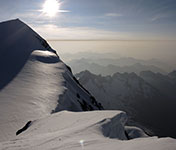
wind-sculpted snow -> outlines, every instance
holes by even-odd
[[[4,142],[0,143],[0,149],[13,150],[52,150],[56,149],[61,150],[107,150],[107,149],[114,150],[139,150],[175,150],[176,146],[176,140],[169,138],[165,138],[159,139],[156,137],[146,137],[128,140],[125,134],[125,129],[126,115],[124,112],[116,111],[104,111],[82,112],[73,112],[64,111],[53,114],[41,119],[35,120],[28,129],[17,137],[9,141]],[[133,129],[131,128],[131,132],[130,137],[134,137],[137,135],[132,133]],[[108,133],[110,134],[103,134]]]
[[[125,128],[126,134],[127,134],[129,139],[133,139],[143,137],[147,137],[149,136],[145,133],[144,132],[143,130],[137,127],[127,126],[125,126]]]
[[[32,121],[58,111],[63,110],[78,111],[82,111],[83,109],[79,102],[84,102],[88,111],[89,106],[92,110],[101,109],[99,104],[95,106],[91,101],[91,95],[81,87],[77,80],[73,76],[69,67],[64,64],[57,55],[55,50],[51,49],[51,48],[44,39],[43,39],[29,27],[18,19],[17,20],[7,21],[9,22],[0,23],[0,43],[1,46],[0,51],[0,113],[0,141],[9,140],[16,136],[16,132],[24,126],[28,121]],[[77,94],[80,94],[79,98],[78,99]]]
[[[127,122],[127,117],[125,113],[119,113],[119,114],[112,118],[108,118],[107,120],[107,118],[102,121],[101,122],[102,132],[105,137],[113,138],[117,138],[121,140],[126,140],[128,139],[128,135],[125,135],[125,131],[124,127],[126,122]]]

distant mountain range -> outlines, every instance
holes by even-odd
[[[143,71],[138,75],[134,73],[116,73],[111,76],[106,76],[104,77],[100,75],[95,75],[88,71],[83,71],[83,72],[76,74],[76,76],[80,83],[94,95],[97,100],[101,102],[105,109],[119,109],[127,112],[130,118],[132,124],[137,122],[140,127],[146,128],[151,131],[159,136],[168,136],[176,137],[176,128],[175,130],[176,122],[174,116],[176,112],[175,108],[176,106],[176,70],[166,75],[163,75],[159,73],[154,73],[151,71]]]
[[[105,76],[108,75],[112,75],[117,72],[122,73],[126,72],[129,73],[133,72],[137,74],[138,74],[142,71],[150,70],[151,71],[157,73],[167,74],[167,70],[166,72],[165,70],[160,68],[162,65],[162,67],[167,65],[163,65],[163,63],[156,60],[147,60],[149,61],[140,60],[132,58],[128,58],[110,59],[102,59],[94,60],[82,58],[83,59],[75,59],[67,63],[72,67],[73,73],[78,73],[86,69],[90,71],[95,74],[100,74]]]

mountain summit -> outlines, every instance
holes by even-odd
[[[56,51],[51,48],[45,40],[24,23],[18,19],[9,21],[0,23],[0,46],[1,44],[0,53],[0,115],[0,141],[6,140],[14,136],[16,131],[27,122],[30,120],[34,120],[40,117],[43,117],[49,114],[62,110],[76,111],[89,110],[98,110],[103,108],[96,100],[92,103],[92,96],[85,90],[81,86],[72,74],[71,69],[61,61],[56,53]]]

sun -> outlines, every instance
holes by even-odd
[[[50,17],[52,17],[56,16],[56,15],[59,11],[60,7],[60,3],[56,0],[46,0],[44,4],[43,5],[43,10],[42,8],[43,13]]]

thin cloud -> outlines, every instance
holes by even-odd
[[[122,14],[118,13],[106,13],[105,16],[108,17],[119,17],[124,16]]]
[[[171,17],[167,14],[159,14],[155,15],[152,19],[151,17],[151,21],[156,21],[161,19]]]
[[[63,13],[67,13],[72,11],[66,10],[59,10],[56,12]],[[33,10],[39,12],[43,12],[43,10],[41,9],[39,10]]]
[[[168,38],[166,34],[164,38],[160,35],[156,35],[151,33],[145,34],[147,33],[126,32],[115,31],[101,30],[95,28],[83,27],[62,27],[55,25],[51,24],[48,24],[44,25],[35,26],[37,25],[31,25],[31,27],[35,30],[43,37],[48,40],[90,40],[168,40],[170,36]]]
[[[71,39],[80,40],[78,39],[86,40],[90,39],[97,40],[101,39],[104,40],[114,40],[114,39],[118,40],[131,39],[133,36],[128,33],[122,32],[116,32],[103,30],[93,29],[95,28],[77,27],[71,27],[67,28],[63,27],[59,27],[55,25],[51,24],[46,24],[48,25],[41,25],[39,26],[31,25],[35,30],[45,38],[48,39]]]
[[[72,11],[67,10],[60,10],[57,12],[64,13],[68,13]]]

